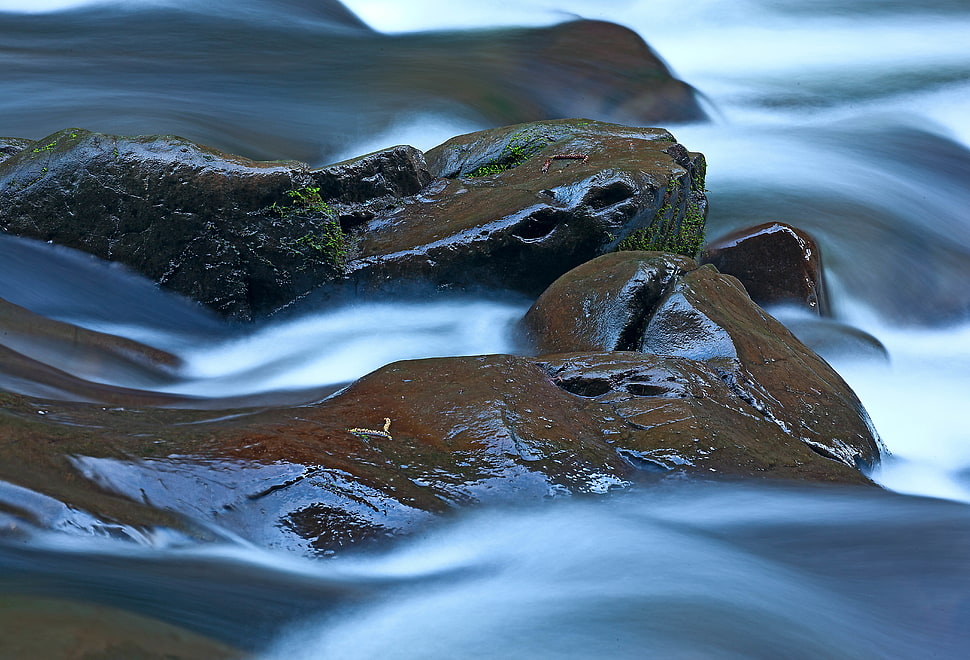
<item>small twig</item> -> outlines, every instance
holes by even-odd
[[[555,154],[545,160],[541,170],[544,174],[547,172],[553,160],[580,160],[584,163],[588,161],[588,154],[572,153],[570,154]]]
[[[384,438],[393,439],[389,431],[391,423],[390,418],[384,418],[385,421],[383,430],[378,430],[362,428],[352,428],[347,431],[355,435],[364,437],[369,436],[386,437]]]

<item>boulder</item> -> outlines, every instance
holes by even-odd
[[[678,249],[692,255],[701,244],[706,211],[703,155],[690,153],[666,131],[579,120],[563,120],[508,127],[460,136],[429,152],[429,164],[417,149],[400,146],[314,170],[296,161],[258,162],[227,154],[172,136],[118,137],[70,128],[38,141],[0,163],[0,230],[74,248],[120,263],[231,318],[247,320],[276,311],[325,283],[334,282],[332,290],[374,291],[415,281],[453,289],[491,287],[537,295],[563,272],[636,236],[658,249]]]
[[[822,257],[818,245],[808,233],[785,223],[773,222],[738,230],[708,243],[700,256],[700,262],[712,264],[722,273],[736,277],[742,284],[754,302],[763,307],[790,304],[802,306],[822,316],[829,316],[829,307],[824,284]]]
[[[192,298],[226,316],[246,320],[273,311],[340,273],[347,251],[335,208],[323,201],[318,190],[326,188],[334,203],[417,191],[428,179],[420,152],[404,146],[315,171],[296,161],[259,162],[228,154],[173,136],[114,137],[77,129],[66,129],[34,143],[0,163],[0,229],[9,233],[68,246],[125,265],[164,286]]]
[[[612,249],[635,234],[649,234],[656,250],[681,246],[685,253],[694,254],[702,241],[707,202],[704,192],[705,161],[702,155],[689,152],[666,131],[573,119],[523,124],[458,136],[426,153],[429,171],[437,178],[418,195],[402,199],[399,207],[377,214],[354,234],[358,252],[347,268],[358,290],[381,289],[403,279],[419,279],[441,287],[468,289],[483,287],[505,289],[535,296],[565,271]]]
[[[205,540],[227,532],[260,545],[324,555],[422,529],[436,514],[478,503],[529,503],[562,496],[604,493],[669,474],[794,479],[856,484],[870,483],[856,468],[818,452],[757,408],[716,363],[633,352],[601,351],[530,358],[506,355],[441,358],[396,362],[373,372],[323,402],[294,408],[205,411],[128,409],[31,399],[0,393],[0,478],[20,489],[6,492],[5,511],[35,524],[138,534],[135,530],[162,525]]]
[[[261,159],[295,158],[321,166],[399,126],[402,118],[441,117],[484,128],[544,119],[586,116],[599,120],[650,126],[706,119],[694,88],[675,78],[661,58],[632,29],[600,21],[576,20],[553,26],[387,34],[371,30],[335,0],[245,1],[200,4],[136,3],[119,10],[116,5],[92,3],[62,11],[2,13],[0,42],[12,45],[4,61],[0,123],[6,133],[36,138],[82,119],[87,129],[118,134],[172,133],[234,153]],[[43,96],[38,95],[38,80],[45,81]],[[140,56],[119,58],[117,53],[136,53]],[[70,34],[70,49],[65,48],[64,34]]]
[[[657,252],[620,251],[596,258],[573,269],[563,275],[541,295],[528,311],[524,320],[527,331],[538,354],[587,351],[630,351],[639,349],[648,312],[656,306],[674,280],[698,266],[690,257]]]
[[[824,447],[820,451],[764,413],[717,363],[670,356],[616,351],[612,352],[555,354],[538,358],[543,367],[561,388],[586,400],[584,412],[601,423],[603,440],[634,468],[651,475],[687,474],[702,477],[793,479],[827,483],[862,484],[872,483],[858,470],[861,451],[832,456]],[[864,446],[864,456],[871,459],[875,454],[874,446]]]
[[[720,274],[710,265],[691,270],[689,262],[670,263],[668,254],[621,252],[598,258],[559,279],[540,298],[525,316],[525,327],[542,353],[634,348],[641,352],[705,363],[733,391],[738,401],[746,404],[749,413],[775,425],[790,441],[800,442],[821,455],[854,468],[868,468],[879,458],[880,444],[871,423],[857,396],[829,365],[796,339],[785,327],[752,302],[736,278]],[[655,279],[652,286],[645,285],[644,274]]]
[[[33,143],[31,140],[20,138],[0,137],[0,162],[1,162],[10,156],[23,150],[29,145]]]

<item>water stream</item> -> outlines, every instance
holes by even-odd
[[[888,360],[846,350],[829,358],[859,395],[892,453],[873,477],[896,494],[854,490],[676,482],[609,500],[469,513],[447,521],[418,537],[365,555],[314,561],[228,540],[206,546],[164,533],[126,540],[87,538],[83,530],[36,533],[0,541],[0,591],[80,600],[152,616],[260,654],[262,658],[691,657],[967,657],[970,631],[970,434],[961,416],[970,390],[970,140],[970,7],[963,1],[666,0],[581,2],[577,0],[501,2],[348,0],[345,4],[377,32],[354,26],[338,13],[313,12],[314,2],[246,3],[225,22],[209,6],[174,1],[106,6],[62,16],[61,29],[78,37],[101,16],[118,18],[96,29],[114,39],[93,57],[101,63],[137,47],[164,49],[164,42],[137,44],[138,6],[179,7],[195,30],[219,26],[218,47],[186,47],[165,71],[186,95],[158,99],[119,70],[75,71],[70,50],[58,51],[39,33],[20,32],[16,47],[0,47],[0,61],[37,67],[34,75],[0,81],[0,133],[37,138],[71,124],[103,130],[179,133],[257,157],[279,151],[320,163],[403,142],[427,149],[453,134],[486,126],[483,120],[443,97],[438,104],[401,103],[403,86],[381,86],[381,48],[423,48],[424,31],[447,29],[455,54],[478,46],[471,32],[485,27],[552,24],[574,15],[617,21],[638,31],[680,76],[703,92],[712,123],[668,126],[681,142],[709,158],[710,236],[768,220],[784,220],[812,232],[820,240],[837,321],[872,334],[887,348]],[[283,319],[253,328],[231,326],[121,270],[54,247],[0,236],[0,296],[44,316],[135,339],[180,356],[183,365],[160,381],[78,374],[119,385],[194,396],[236,396],[345,383],[397,358],[516,351],[512,326],[530,301],[468,298],[364,302],[338,310],[298,309]],[[301,34],[271,54],[272,77],[259,70],[250,43],[273,44],[281,25]],[[131,112],[125,119],[84,99],[110,92]],[[273,92],[247,98],[247,72]],[[24,115],[34,92],[56,109]],[[433,89],[415,68],[404,71],[416,89]],[[286,57],[314,61],[314,67],[279,68]],[[0,32],[10,35],[15,15],[0,13]],[[20,347],[41,361],[55,362],[38,347]],[[0,10],[22,10],[23,0],[2,0]],[[341,126],[338,140],[320,125]]]

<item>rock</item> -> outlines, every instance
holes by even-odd
[[[854,467],[869,468],[878,460],[880,448],[877,436],[868,415],[852,390],[832,368],[795,338],[784,326],[754,304],[736,279],[720,274],[711,266],[704,266],[687,274],[675,284],[649,319],[640,350],[667,355],[676,355],[709,361],[717,367],[723,379],[755,410],[794,438],[799,439],[820,454]]]
[[[87,659],[136,658],[140,660],[210,660],[248,657],[246,653],[237,648],[174,625],[115,607],[73,599],[5,593],[0,603],[0,633],[4,640],[4,654],[10,658],[72,658]]]
[[[174,511],[203,529],[215,526],[263,545],[323,553],[420,529],[434,513],[477,502],[527,502],[570,493],[606,492],[635,471],[603,441],[598,421],[582,413],[583,401],[555,386],[544,371],[525,358],[498,355],[411,361],[391,364],[361,379],[341,393],[313,406],[232,414],[177,410],[131,411],[92,405],[34,401],[16,395],[0,394],[5,415],[0,418],[0,478],[101,518],[143,527]],[[24,517],[33,518],[32,500],[24,501]]]
[[[120,262],[164,286],[192,298],[228,317],[247,319],[273,311],[340,273],[347,249],[338,221],[338,207],[324,203],[317,189],[325,186],[335,202],[412,192],[428,181],[421,154],[410,147],[400,147],[311,172],[306,165],[295,161],[259,162],[233,156],[172,136],[117,137],[70,128],[36,142],[0,164],[0,230],[75,248],[108,260]]]
[[[205,411],[124,409],[38,400],[0,393],[0,478],[35,494],[5,504],[26,520],[47,521],[56,502],[73,516],[84,514],[86,526],[126,525],[139,530],[161,524],[204,539],[220,529],[263,546],[325,554],[420,530],[437,514],[477,503],[526,503],[572,494],[597,494],[673,473],[794,479],[861,484],[870,483],[853,467],[822,455],[761,411],[725,373],[728,367],[717,363],[631,352],[586,352],[529,358],[506,355],[426,359],[392,363],[362,378],[343,391],[314,405],[270,410]]]
[[[603,438],[633,467],[649,474],[690,474],[694,476],[764,478],[852,484],[872,483],[858,471],[853,455],[834,459],[799,439],[762,412],[725,376],[721,366],[703,361],[634,352],[560,353],[540,358],[540,363],[561,388],[587,400],[583,412],[598,420],[603,429]]]
[[[618,349],[632,346],[642,352],[706,363],[705,369],[713,369],[751,413],[773,424],[791,441],[801,442],[819,454],[854,468],[869,468],[879,457],[879,443],[867,414],[852,390],[829,365],[798,341],[786,328],[753,303],[735,278],[720,274],[710,265],[691,270],[688,260],[670,264],[667,256],[650,253],[617,253],[601,257],[558,279],[526,314],[525,326],[542,353]],[[643,281],[647,276],[656,279],[651,286]]]
[[[565,271],[613,248],[636,232],[649,232],[659,249],[682,241],[687,252],[696,252],[702,239],[707,203],[703,192],[705,164],[702,154],[690,153],[667,132],[659,129],[635,128],[575,119],[531,123],[459,136],[427,152],[429,171],[438,178],[418,195],[403,199],[397,208],[376,215],[354,235],[359,255],[347,267],[358,289],[381,289],[402,279],[421,280],[449,288],[500,288],[535,296]],[[555,159],[555,155],[578,155],[582,157]]]
[[[13,155],[23,150],[29,145],[33,143],[31,140],[19,138],[0,137],[0,162]]]
[[[712,264],[719,272],[736,277],[742,284],[754,302],[763,307],[772,305],[795,304],[806,307],[823,316],[829,316],[829,307],[824,284],[822,258],[818,245],[809,234],[785,223],[773,222],[739,230],[708,243],[700,257],[700,262]]]
[[[324,283],[341,280],[358,292],[417,282],[455,289],[492,287],[536,295],[564,271],[612,248],[637,232],[647,232],[658,247],[681,247],[691,254],[701,245],[706,209],[703,155],[690,153],[664,130],[626,127],[583,120],[564,120],[509,127],[457,137],[429,153],[430,164],[416,148],[396,147],[315,170],[295,161],[258,162],[218,152],[173,136],[116,137],[70,128],[36,142],[0,164],[0,230],[74,248],[120,263],[231,318],[248,319],[273,313]],[[555,155],[579,152],[587,159],[552,159]]]
[[[0,21],[0,42],[10,44],[0,96],[0,125],[6,133],[36,138],[82,119],[87,129],[124,135],[155,133],[177,134],[228,152],[261,159],[295,158],[321,166],[399,126],[402,118],[441,117],[484,128],[544,119],[586,116],[600,120],[647,126],[706,119],[694,89],[676,78],[636,32],[618,25],[597,21],[574,21],[552,26],[386,35],[370,29],[335,0],[247,2],[196,5],[134,4],[121,11],[115,6],[96,3],[43,13],[6,12]],[[218,35],[218,67],[213,64],[214,35]],[[37,80],[46,80],[42,99],[37,93]],[[139,58],[118,58],[118,52],[139,53]],[[65,50],[64,34],[70,34],[70,50]],[[160,80],[168,93],[158,95]]]
[[[563,275],[539,297],[527,313],[524,322],[538,354],[590,351],[629,351],[639,349],[646,319],[645,310],[653,309],[674,280],[698,265],[688,257],[658,252],[651,253],[624,251],[604,255],[578,266]]]

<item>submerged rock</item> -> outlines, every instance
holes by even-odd
[[[588,116],[597,120],[646,125],[705,120],[695,89],[673,76],[661,58],[631,29],[607,22],[580,20],[540,27],[382,34],[370,29],[335,0],[254,1],[195,3],[134,3],[123,7],[95,2],[60,11],[0,13],[0,40],[7,45],[0,99],[0,131],[35,138],[82,119],[87,129],[119,134],[172,133],[231,152],[262,159],[296,158],[320,165],[410,118],[455,120],[483,128],[553,118]],[[138,57],[119,57],[118,53],[138,53]]]

